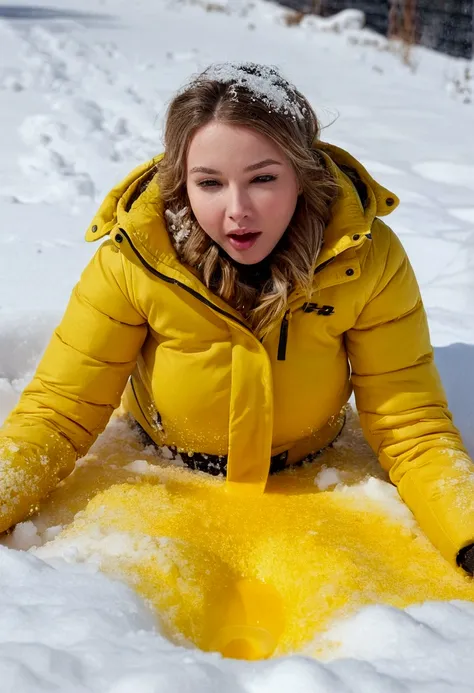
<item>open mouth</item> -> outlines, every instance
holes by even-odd
[[[242,234],[231,234],[228,236],[230,244],[235,248],[240,250],[244,250],[249,248],[253,246],[258,238],[262,234],[259,232],[250,232]]]

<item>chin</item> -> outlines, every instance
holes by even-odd
[[[251,256],[246,253],[234,253],[230,256],[234,261],[240,264],[249,266],[257,264],[264,260],[269,254],[264,255],[258,254]]]
[[[258,264],[270,255],[273,249],[268,250],[267,252],[260,249],[254,248],[244,251],[238,251],[232,247],[224,248],[227,255],[234,261],[243,265],[251,265]]]

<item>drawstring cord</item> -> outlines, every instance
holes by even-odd
[[[291,315],[291,311],[287,310],[284,315],[281,324],[279,341],[278,350],[278,355],[277,357],[278,361],[285,361],[286,357],[288,334],[289,322]]]

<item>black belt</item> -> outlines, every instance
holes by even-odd
[[[171,459],[181,461],[188,467],[193,470],[200,471],[216,476],[227,477],[227,455],[218,455],[194,452],[179,452],[177,447],[173,445],[160,446],[153,440],[143,428],[134,418],[130,416],[133,426],[139,433],[141,440],[145,446],[152,445],[159,451],[165,449],[172,455]],[[287,465],[287,461],[289,452],[285,451],[277,455],[271,457],[269,474],[274,474],[282,471],[290,466],[295,467],[300,466],[306,462],[312,461],[323,452],[324,448],[306,456],[303,460]],[[325,447],[330,447],[332,443],[331,444]]]
[[[183,452],[179,453],[176,446],[165,446],[171,453],[176,460],[179,455],[185,465],[194,470],[205,472],[215,476],[227,477],[227,455],[219,455],[200,453],[189,453]],[[285,468],[289,453],[286,451],[272,457],[271,460],[269,473],[274,474],[280,472]],[[159,449],[161,447],[155,446]]]

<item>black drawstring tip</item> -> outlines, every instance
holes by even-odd
[[[288,338],[288,332],[289,322],[288,317],[289,311],[287,311],[283,317],[281,325],[277,357],[278,361],[285,361],[286,359],[287,344]]]

